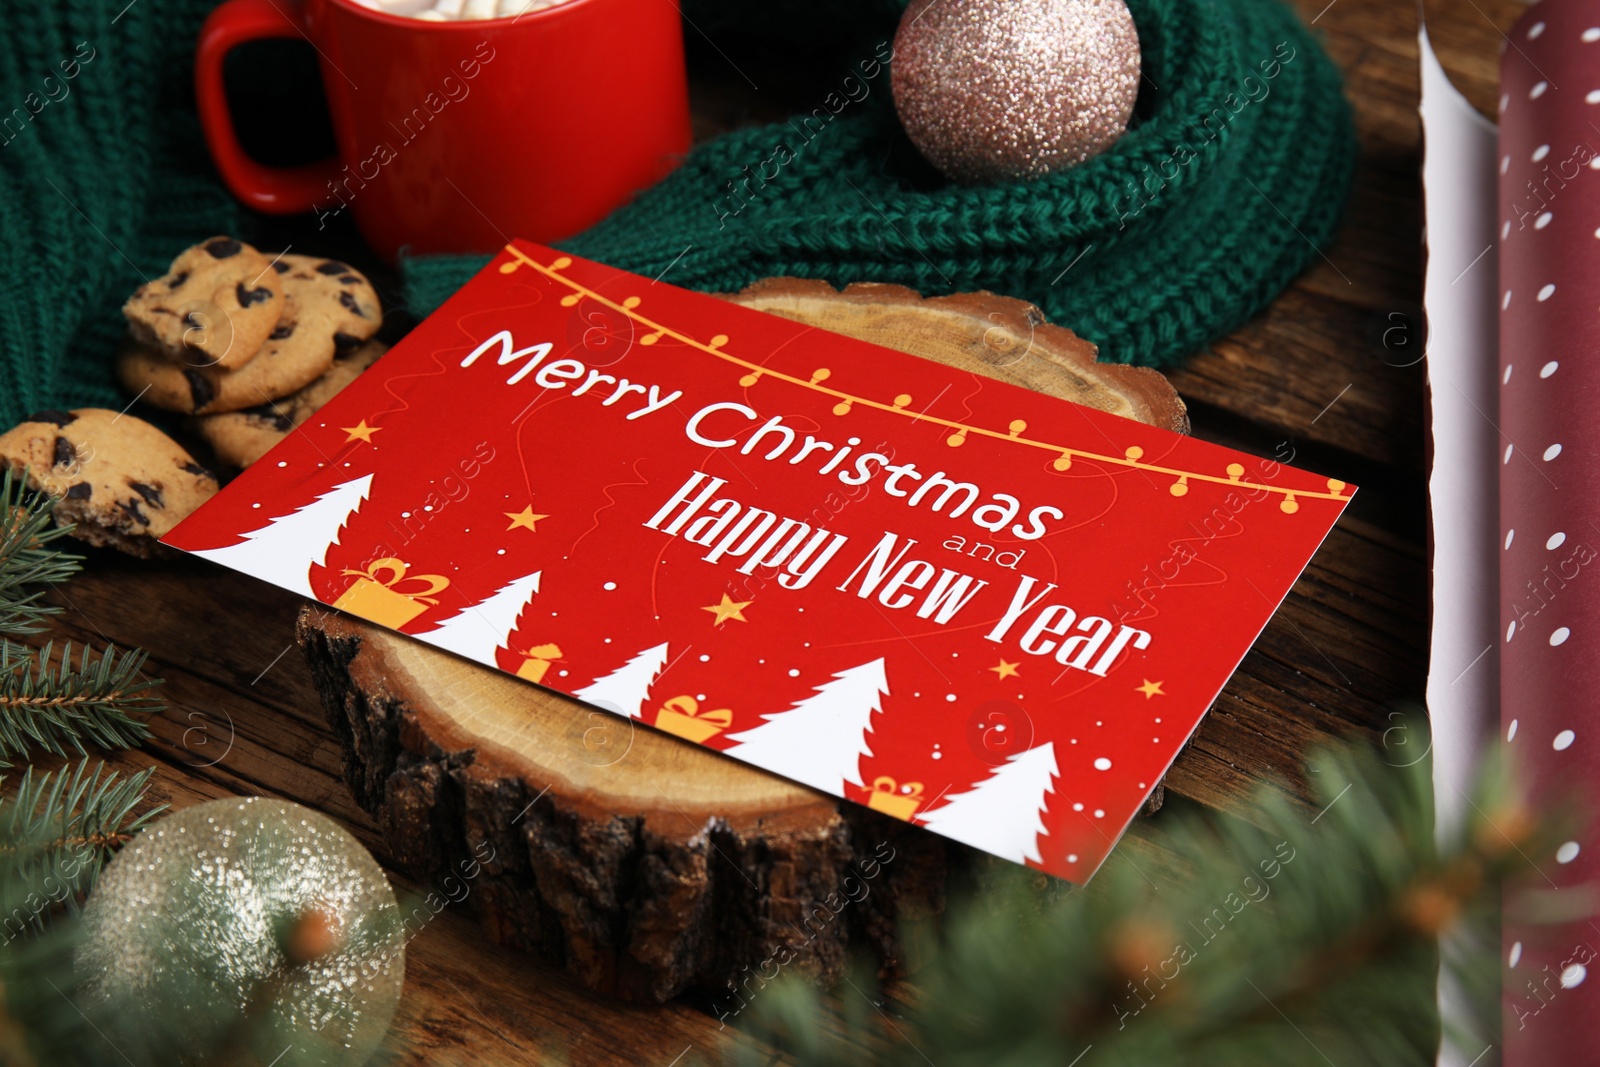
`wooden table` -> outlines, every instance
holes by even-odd
[[[1427,597],[1422,368],[1416,327],[1421,283],[1417,26],[1411,5],[1390,0],[1302,0],[1298,8],[1324,34],[1354,103],[1362,150],[1353,205],[1341,235],[1264,315],[1194,359],[1172,378],[1189,405],[1196,435],[1360,483],[1361,492],[1234,677],[1167,780],[1169,804],[1237,811],[1248,789],[1266,778],[1300,789],[1299,766],[1308,746],[1335,733],[1381,734],[1406,702],[1421,702],[1426,667]],[[189,562],[154,566],[97,554],[85,574],[56,594],[66,609],[54,636],[149,649],[151,673],[166,677],[167,712],[153,722],[155,741],[111,761],[129,770],[156,764],[151,799],[178,807],[229,794],[279,795],[314,807],[347,824],[382,861],[393,854],[340,779],[340,752],[291,636],[298,599],[242,576]],[[590,995],[554,971],[487,942],[469,914],[470,898],[435,917],[409,947],[406,994],[392,1034],[399,1062],[410,1064],[531,1064],[561,1057],[575,1064],[686,1064],[745,1038],[688,1002],[633,1008]],[[1432,5],[1429,25],[1446,66],[1480,108],[1492,110],[1500,35],[1522,8],[1512,0]],[[751,94],[712,49],[695,48],[697,133],[788,111],[794,102]],[[1160,868],[1160,816],[1138,827],[1112,856]],[[1410,322],[1409,336],[1390,333],[1385,347],[1383,327]],[[426,892],[393,870],[397,887]]]

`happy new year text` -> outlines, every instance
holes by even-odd
[[[850,537],[720,495],[727,481],[696,470],[643,525],[705,548],[705,562],[738,561],[737,571],[748,576],[760,569],[775,573],[780,587],[797,590],[809,585],[846,544]],[[1066,604],[1050,601],[1058,585],[1021,574],[1006,608],[983,637],[991,642],[1012,642],[1027,656],[1049,656],[1062,666],[1103,677],[1125,651],[1149,649],[1151,633],[1080,612]],[[912,608],[919,617],[946,626],[991,583],[911,555],[918,541],[887,530],[836,589],[895,611]]]

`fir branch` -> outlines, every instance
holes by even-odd
[[[63,551],[51,544],[70,532],[71,526],[52,527],[52,498],[43,492],[31,491],[8,470],[0,481],[0,634],[21,635],[42,632],[46,618],[60,612],[59,606],[44,603],[42,586],[57,584],[78,572],[83,558]]]
[[[1322,752],[1310,762],[1318,807],[1310,814],[1278,790],[1262,789],[1245,819],[1177,812],[1159,821],[1159,850],[1127,840],[1088,887],[1042,903],[1029,872],[1013,871],[1008,885],[956,905],[941,941],[914,979],[915,1001],[898,1007],[874,998],[872,974],[853,975],[833,1011],[807,982],[783,980],[774,988],[754,991],[748,1020],[758,1037],[806,1065],[880,1064],[952,1067],[1059,1065],[1094,1049],[1083,1061],[1104,1067],[1276,1065],[1290,1058],[1375,1065],[1432,1062],[1441,1032],[1434,992],[1441,932],[1474,926],[1496,908],[1494,886],[1531,855],[1554,847],[1558,827],[1542,825],[1514,799],[1497,767],[1490,766],[1474,799],[1476,819],[1435,849],[1429,761],[1396,768],[1359,744]],[[1480,937],[1483,950],[1449,961],[1472,986],[1487,986],[1500,974],[1495,941]]]
[[[165,705],[148,693],[162,682],[138,676],[147,656],[141,649],[119,653],[112,645],[97,657],[89,646],[84,646],[74,667],[71,641],[64,644],[59,662],[52,668],[53,641],[34,653],[8,642],[0,643],[0,761],[14,754],[26,756],[35,744],[51,754],[66,755],[69,749],[83,755],[85,741],[106,748],[133,748],[151,735],[144,722],[132,716],[158,713]]]
[[[166,805],[133,815],[145,798],[153,767],[125,779],[102,762],[83,761],[36,777],[31,766],[25,771],[14,798],[0,802],[0,943],[8,943],[28,930],[41,928],[57,905],[75,911],[82,895],[88,892],[111,853],[134,835]]]

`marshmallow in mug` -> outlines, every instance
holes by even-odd
[[[365,6],[389,14],[431,21],[472,20],[519,16],[562,4],[567,0],[357,0]]]

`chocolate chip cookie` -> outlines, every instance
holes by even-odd
[[[255,359],[233,371],[217,366],[196,366],[168,358],[161,350],[139,343],[125,345],[117,361],[117,373],[125,386],[156,407],[193,414],[237,411],[266,404],[304,388],[331,368],[337,351],[358,345],[378,330],[382,316],[376,293],[362,274],[337,261],[288,254],[279,257],[271,272],[279,276],[285,296],[284,312]]]
[[[113,547],[142,558],[162,550],[156,541],[218,491],[217,479],[161,430],[131,415],[100,409],[38,412],[0,437],[0,457],[33,488],[55,497],[54,514],[58,524],[75,524],[72,535],[91,544]]]
[[[287,308],[272,336],[290,336],[290,331],[309,330],[318,337],[330,335],[337,349],[347,350],[372,336],[382,324],[382,311],[376,292],[364,275],[340,261],[286,253],[279,258],[275,268],[282,277],[286,294],[298,307]]]
[[[246,467],[261,457],[352,381],[388,349],[380,341],[369,341],[337,359],[330,370],[308,386],[286,397],[244,410],[204,416],[195,421],[198,432],[213,448],[218,459],[239,468]]]
[[[205,367],[238,368],[252,360],[280,320],[285,308],[284,286],[271,258],[231,237],[215,237],[180,254],[172,263],[167,274],[140,287],[122,308],[133,336],[150,347],[164,351],[175,361]]]

